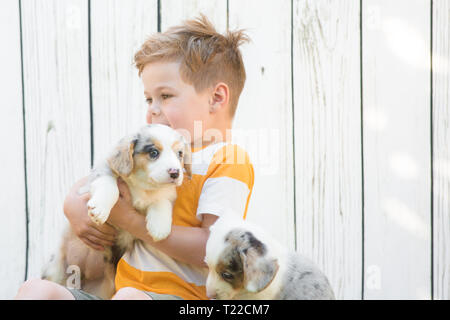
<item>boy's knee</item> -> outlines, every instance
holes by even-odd
[[[39,299],[38,295],[37,295],[39,292],[41,297],[46,292],[45,288],[47,288],[47,284],[44,281],[46,280],[38,279],[29,279],[24,282],[19,289],[15,299]]]
[[[151,300],[150,296],[139,290],[131,287],[125,287],[118,290],[112,299],[117,300],[139,300],[146,299]]]
[[[29,279],[23,283],[18,292],[15,299],[35,299],[33,300],[41,299],[45,300],[52,299],[58,299],[61,291],[56,283],[51,282],[47,280],[37,279]]]

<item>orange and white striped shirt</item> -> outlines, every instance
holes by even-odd
[[[209,214],[221,216],[231,211],[242,214],[245,219],[254,182],[254,174],[253,167],[246,152],[235,144],[222,142],[206,146],[202,149],[192,151],[192,179],[184,179],[183,184],[177,188],[177,197],[173,209],[173,225],[196,227],[200,227],[202,223],[202,214]],[[208,272],[207,268],[200,268],[178,261],[145,243],[138,241],[130,252],[125,253],[118,263],[115,282],[116,290],[126,287],[133,287],[140,290],[164,294],[170,294],[179,296],[185,299],[207,299],[205,286]]]

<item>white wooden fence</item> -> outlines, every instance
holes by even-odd
[[[0,298],[11,299],[24,279],[38,275],[42,264],[54,248],[65,219],[62,210],[63,199],[75,180],[87,174],[91,163],[121,136],[144,123],[145,106],[142,86],[132,63],[133,54],[148,34],[165,29],[201,12],[206,14],[220,30],[246,28],[253,42],[242,47],[247,73],[247,80],[234,124],[243,134],[238,142],[248,149],[256,170],[255,184],[248,217],[263,226],[289,247],[310,256],[324,269],[340,299],[450,299],[450,293],[450,38],[450,0],[285,0],[281,1],[235,0],[128,0],[7,0],[0,3],[0,130],[2,145],[0,192],[1,216]]]

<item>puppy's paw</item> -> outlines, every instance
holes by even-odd
[[[149,233],[152,237],[155,242],[160,241],[168,237],[171,231],[171,219],[169,219],[161,217],[157,217],[155,216],[151,217],[147,216],[147,229]]]
[[[87,204],[88,208],[88,214],[92,221],[98,225],[101,225],[105,223],[108,218],[111,210],[106,207],[99,204],[92,199],[90,200],[89,200]]]

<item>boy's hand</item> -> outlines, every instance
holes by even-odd
[[[88,215],[87,204],[90,198],[90,192],[80,195],[78,193],[79,188],[87,182],[87,176],[77,182],[71,189],[64,202],[64,211],[65,215],[69,221],[73,231],[86,245],[96,250],[104,251],[104,246],[110,246],[114,244],[114,240],[117,232],[115,228],[106,223],[99,226],[92,221]]]

